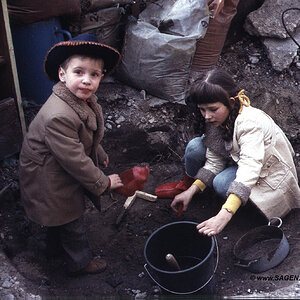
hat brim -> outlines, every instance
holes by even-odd
[[[99,43],[86,41],[64,41],[66,42],[61,42],[53,46],[48,52],[45,58],[44,63],[44,70],[46,74],[49,79],[55,82],[59,82],[58,72],[60,65],[69,57],[76,54],[102,58],[104,62],[104,68],[106,71],[105,76],[111,74],[116,68],[119,64],[121,60],[121,56],[119,52],[115,49],[107,45]]]

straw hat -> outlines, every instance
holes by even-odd
[[[67,41],[60,42],[56,44],[50,49],[46,55],[44,62],[44,70],[48,78],[53,81],[58,82],[59,80],[58,74],[58,70],[61,64],[69,57],[76,54],[82,54],[94,57],[98,57],[104,59],[104,67],[106,71],[105,75],[111,74],[119,64],[121,60],[121,56],[119,52],[115,49],[107,45],[99,43],[95,35],[87,34],[81,34]]]

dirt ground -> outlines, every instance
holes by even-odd
[[[118,226],[114,225],[126,198],[114,192],[102,198],[102,213],[98,212],[88,201],[84,217],[88,230],[88,238],[95,255],[100,255],[106,259],[108,267],[104,273],[77,277],[68,277],[62,258],[48,259],[44,253],[45,246],[44,239],[46,229],[29,222],[24,213],[19,196],[18,184],[17,155],[2,162],[0,171],[1,179],[0,189],[9,186],[1,198],[0,205],[1,213],[0,218],[1,232],[0,247],[15,269],[9,276],[22,276],[27,293],[47,298],[56,297],[70,298],[79,297],[115,297],[120,296],[131,299],[168,299],[172,295],[160,288],[148,275],[144,267],[145,263],[144,248],[147,240],[155,230],[168,223],[179,221],[188,221],[199,222],[217,213],[223,202],[209,189],[193,200],[188,210],[179,218],[170,208],[171,199],[159,199],[153,203],[138,198]],[[137,165],[148,165],[151,171],[144,191],[153,194],[156,186],[166,182],[178,181],[183,178],[184,172],[182,159],[186,143],[193,136],[197,135],[186,106],[175,104],[151,105],[153,98],[149,94],[144,101],[142,93],[117,82],[103,84],[99,95],[106,120],[114,120],[117,116],[125,115],[127,120],[119,124],[111,122],[113,129],[106,131],[104,146],[110,157],[111,163],[106,174],[118,173]],[[282,229],[290,246],[290,252],[286,259],[277,267],[259,274],[254,274],[235,265],[233,247],[239,238],[253,228],[267,224],[267,220],[250,204],[239,210],[222,233],[216,237],[219,255],[214,250],[214,259],[218,262],[213,282],[209,285],[210,289],[200,291],[195,295],[209,294],[213,296],[249,296],[261,291],[264,295],[294,284],[297,280],[293,276],[299,276],[300,234],[300,210],[295,210],[283,219]],[[250,97],[253,105],[262,109],[269,113],[283,129],[292,143],[297,154],[295,164],[299,167],[300,144],[299,139],[299,96],[300,70],[293,68],[280,74],[273,71],[260,42],[246,35],[241,39],[225,46],[217,66],[231,71]],[[169,142],[152,143],[155,132],[162,140],[165,136]],[[249,57],[255,55],[260,59],[255,65],[249,61]],[[259,280],[258,275],[264,276],[269,279]],[[1,293],[7,292],[2,284]],[[30,108],[26,116],[32,117]],[[151,134],[152,144],[148,142]]]

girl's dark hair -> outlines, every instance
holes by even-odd
[[[230,113],[226,121],[221,125],[224,130],[223,138],[227,141],[232,139],[233,131],[234,127],[234,123],[239,111],[240,107],[240,102],[236,100],[233,109],[231,109],[229,99],[236,96],[240,89],[238,87],[231,75],[227,72],[223,70],[219,69],[214,69],[216,70],[209,71],[203,81],[196,80],[193,85],[190,92],[189,101],[194,104],[206,104],[218,102],[222,103],[230,109]]]

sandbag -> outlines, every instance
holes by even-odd
[[[118,48],[121,41],[120,34],[121,19],[121,15],[120,8],[116,7],[111,7],[113,8],[109,8],[98,10],[98,11],[82,15],[78,17],[68,18],[67,23],[67,27],[70,32],[73,36],[83,33],[89,33],[95,35],[100,43],[106,44],[113,47]]]
[[[82,9],[84,13],[98,11],[98,10],[111,7],[116,6],[128,4],[132,4],[136,1],[132,0],[81,0],[81,3]]]
[[[210,69],[214,66],[218,59],[224,45],[229,27],[230,27],[231,21],[236,13],[239,0],[224,0],[224,5],[221,11],[215,18],[210,20],[206,33],[205,37],[197,42],[196,49],[191,69],[194,71],[201,72]]]
[[[196,42],[205,35],[209,19],[208,14],[209,14],[206,0],[161,0],[151,4],[139,15],[139,19],[135,22],[128,24],[124,40],[124,45],[122,51],[122,62],[117,71],[116,75],[118,79],[136,88],[145,90],[150,94],[173,102],[184,103],[188,89],[188,83],[189,73],[192,61],[194,55]]]
[[[7,4],[9,13],[10,21],[14,24],[29,24],[34,23],[54,17],[65,15],[81,15],[81,9],[80,0],[62,0],[64,1],[50,0],[45,1],[43,0],[34,0],[36,1],[28,0],[7,0]]]

